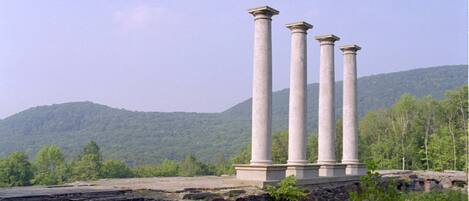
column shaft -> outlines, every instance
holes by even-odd
[[[344,56],[343,71],[344,75],[343,86],[343,152],[342,163],[359,163],[358,156],[358,130],[357,107],[357,79],[356,56],[356,51],[360,49],[360,47],[353,45],[349,46],[343,46],[340,48],[343,52]]]
[[[294,23],[286,25],[292,31],[291,40],[291,52],[290,75],[289,113],[289,131],[288,164],[302,165],[307,164],[306,153],[306,129],[307,107],[307,45],[306,37],[308,29],[312,28],[312,25],[302,22]]]
[[[318,164],[332,164],[336,163],[335,150],[335,140],[336,135],[335,130],[335,110],[334,105],[335,101],[334,92],[335,94],[334,86],[335,82],[334,71],[334,42],[339,39],[338,37],[331,35],[316,37],[316,39],[320,41],[320,61],[319,102],[318,127]]]
[[[277,13],[265,9],[263,10],[256,10],[251,13],[255,18],[254,48],[253,57],[253,81],[252,116],[252,149],[251,164],[256,165],[267,165],[272,163],[271,159],[272,145],[271,132],[272,110],[272,53],[271,30],[271,16]]]

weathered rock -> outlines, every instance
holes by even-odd
[[[207,200],[213,197],[215,197],[215,195],[209,192],[190,192],[188,193],[182,194],[182,199],[193,200]]]
[[[246,193],[246,190],[240,189],[232,189],[228,190],[224,192],[222,192],[223,197],[224,196],[231,197],[235,197],[240,195]]]

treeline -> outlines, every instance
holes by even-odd
[[[465,170],[468,160],[468,85],[447,92],[445,98],[441,100],[436,100],[430,97],[417,98],[406,93],[390,108],[368,112],[360,122],[360,138],[359,147],[361,162],[374,162],[378,169],[384,169],[437,170]],[[43,146],[31,162],[23,152],[14,152],[4,158],[0,158],[0,186],[21,186],[35,184],[49,185],[82,180],[93,180],[104,178],[148,177],[171,176],[188,176],[234,174],[233,164],[248,164],[251,156],[250,146],[247,146],[234,156],[228,160],[220,153],[213,156],[215,162],[208,164],[202,162],[192,155],[188,155],[182,161],[164,160],[159,164],[130,167],[125,163],[117,160],[104,160],[99,146],[91,140],[74,159],[68,162],[59,146]],[[274,163],[286,163],[288,155],[288,132],[278,132],[273,135],[272,142],[272,155]],[[307,158],[312,163],[317,162],[317,134],[308,135],[307,146]],[[336,123],[336,152],[337,160],[341,161],[342,151],[342,120],[338,119]]]
[[[379,169],[385,169],[438,170],[466,170],[468,161],[468,133],[467,129],[468,121],[468,85],[446,92],[446,97],[442,100],[436,100],[430,97],[417,98],[405,93],[391,108],[368,112],[361,121],[360,126],[360,155],[364,161],[375,161]]]
[[[33,185],[51,185],[60,184],[68,182],[92,180],[106,178],[152,177],[165,176],[189,176],[223,174],[224,163],[221,165],[212,165],[205,164],[197,160],[193,155],[189,155],[183,160],[179,161],[165,160],[161,163],[157,165],[148,165],[131,168],[123,162],[118,160],[104,160],[99,147],[93,140],[83,148],[82,152],[71,161],[67,162],[61,149],[57,146],[43,146],[32,161],[29,161],[27,155],[22,152],[14,152],[3,158],[0,158],[0,187],[22,186]]]
[[[374,162],[380,169],[433,170],[437,171],[448,170],[466,170],[469,161],[468,146],[468,88],[467,85],[446,92],[445,98],[441,100],[436,100],[429,96],[418,98],[406,93],[390,108],[368,112],[360,122],[359,133],[360,137],[359,150],[361,161],[366,162]],[[272,144],[272,155],[274,163],[286,163],[288,155],[288,132],[281,132],[273,135]],[[308,137],[307,146],[307,158],[312,163],[317,162],[317,134],[313,133]],[[342,119],[338,119],[336,123],[336,152],[337,160],[341,161],[342,151]],[[231,163],[249,163],[250,157],[250,147],[246,147],[231,159]]]

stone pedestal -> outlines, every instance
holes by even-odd
[[[315,165],[309,164],[306,158],[306,141],[307,97],[307,42],[306,38],[307,34],[307,30],[312,28],[313,26],[305,22],[301,21],[298,22],[287,24],[286,27],[291,30],[291,50],[290,73],[289,115],[289,126],[288,165],[286,172],[286,176],[294,175],[299,180],[311,179],[318,177],[318,172],[319,166]]]
[[[272,54],[271,17],[279,13],[276,9],[266,6],[249,9],[248,12],[254,16],[254,39],[253,62],[253,85],[252,108],[252,139],[251,160],[249,165],[235,165],[236,173],[236,178],[240,180],[246,180],[260,182],[278,181],[285,177],[286,165],[272,165],[272,142],[271,133],[272,111]]]
[[[311,164],[298,165],[294,165],[288,164],[288,166],[286,170],[286,176],[294,175],[298,180],[313,179],[319,177],[319,165]]]
[[[365,164],[361,163],[354,163],[346,164],[342,163],[345,165],[346,165],[346,175],[350,175],[352,176],[357,175],[359,176],[366,175],[367,169]]]
[[[346,176],[346,165],[344,164],[320,164],[319,175],[321,177],[341,177]]]
[[[236,170],[236,178],[240,180],[253,181],[264,181],[268,182],[271,181],[278,181],[285,178],[286,166],[287,165],[234,165]]]

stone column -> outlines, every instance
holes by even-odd
[[[271,164],[271,148],[272,144],[271,133],[272,109],[272,53],[271,26],[272,16],[277,14],[279,12],[269,7],[261,7],[248,10],[254,17],[255,24],[253,60],[253,80],[252,113],[252,151],[251,164],[255,165],[264,164]]]
[[[319,173],[320,176],[342,176],[342,166],[336,166],[335,147],[336,134],[335,131],[335,110],[334,106],[335,100],[334,94],[335,92],[334,87],[335,83],[334,70],[334,42],[339,40],[340,38],[334,35],[330,34],[331,35],[316,36],[316,40],[320,41],[320,61],[319,98],[318,131],[318,162],[321,166]],[[345,167],[343,167],[343,175],[345,175]]]
[[[272,51],[271,28],[271,17],[279,13],[276,9],[266,6],[249,9],[248,12],[254,16],[254,41],[253,64],[253,86],[252,109],[252,144],[250,165],[236,165],[237,174],[237,178],[243,180],[268,181],[280,180],[285,177],[285,166],[278,166],[272,165],[272,143],[271,132],[272,110]]]
[[[318,166],[309,164],[306,158],[306,141],[307,97],[307,30],[312,28],[314,26],[302,21],[301,22],[289,23],[286,27],[291,30],[291,51],[290,74],[290,85],[289,108],[289,126],[288,165],[286,175],[293,175],[298,179],[310,179],[318,176]]]
[[[344,56],[343,61],[343,130],[343,150],[342,163],[347,164],[346,173],[348,175],[358,175],[365,174],[366,170],[364,169],[364,165],[359,163],[358,154],[358,129],[357,106],[357,78],[356,55],[357,51],[361,49],[358,45],[347,45],[339,47]]]
[[[289,126],[288,165],[303,165],[309,163],[306,159],[306,128],[307,94],[307,42],[306,40],[307,30],[312,28],[313,26],[305,22],[299,22],[295,23],[287,24],[287,28],[291,29],[291,51],[290,74],[289,114]]]

